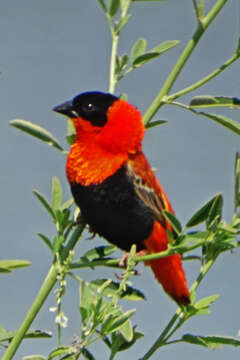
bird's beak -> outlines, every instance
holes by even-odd
[[[65,102],[53,108],[53,112],[54,111],[67,116],[71,118],[76,118],[78,117],[76,112],[73,108],[72,100]]]

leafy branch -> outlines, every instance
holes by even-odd
[[[59,284],[56,294],[56,321],[58,328],[58,345],[49,355],[47,360],[56,358],[77,360],[80,356],[91,360],[95,359],[88,347],[100,339],[110,351],[110,360],[114,359],[117,354],[130,348],[144,335],[131,324],[130,318],[136,313],[134,309],[123,311],[119,301],[124,300],[140,301],[145,299],[144,295],[130,285],[129,281],[134,272],[135,263],[148,261],[176,254],[184,255],[196,249],[201,249],[201,255],[187,254],[183,259],[200,260],[200,273],[191,288],[191,305],[179,307],[157,339],[141,360],[148,360],[160,347],[182,342],[208,347],[218,348],[221,344],[239,346],[240,340],[218,336],[204,336],[185,334],[178,338],[173,337],[184,323],[193,316],[208,314],[211,306],[219,295],[212,295],[196,301],[196,290],[210,269],[221,254],[239,247],[240,219],[240,157],[237,153],[235,167],[235,182],[234,213],[232,220],[228,225],[222,218],[223,198],[219,193],[211,199],[192,216],[184,227],[174,215],[165,211],[164,215],[177,235],[175,242],[170,242],[168,249],[163,252],[139,257],[132,246],[127,266],[120,282],[103,279],[98,279],[89,283],[74,273],[77,269],[88,268],[94,269],[98,266],[119,268],[119,259],[110,257],[115,251],[115,246],[105,246],[92,249],[76,260],[73,251],[85,227],[84,221],[74,229],[73,224],[76,219],[76,214],[72,215],[71,208],[73,200],[62,203],[62,190],[60,182],[55,176],[52,180],[52,195],[50,201],[37,190],[32,191],[49,215],[56,228],[56,234],[52,239],[40,232],[38,236],[50,250],[53,256],[53,263],[31,307],[17,332],[8,332],[0,326],[0,345],[6,348],[6,342],[10,343],[2,359],[7,360],[12,359],[23,339],[31,336],[37,337],[35,332],[28,330],[55,284]],[[180,73],[187,62],[202,36],[228,0],[217,0],[208,13],[205,14],[205,0],[192,0],[193,7],[197,22],[197,28],[181,54],[158,94],[143,117],[147,128],[163,124],[164,120],[150,121],[162,105],[172,105],[208,118],[222,125],[240,135],[240,124],[225,116],[206,113],[197,109],[217,107],[239,108],[240,100],[235,97],[201,95],[192,99],[189,105],[174,101],[184,95],[193,91],[219,75],[240,57],[240,37],[234,54],[224,64],[193,84],[173,94],[169,94]],[[134,3],[151,0],[97,0],[108,21],[112,39],[109,78],[109,92],[114,93],[117,83],[133,71],[179,44],[179,40],[167,40],[147,51],[147,40],[141,37],[133,44],[130,54],[118,55],[118,44],[120,33],[130,19],[129,9]],[[63,346],[61,329],[66,323],[66,317],[62,310],[62,299],[66,290],[66,276],[70,276],[80,284],[80,298],[79,311],[82,322],[81,337],[77,337],[70,346]],[[48,131],[26,120],[15,119],[10,122],[12,126],[44,142],[66,155],[67,152],[55,137]],[[17,267],[30,265],[27,261],[13,260],[0,261],[0,272],[8,272]],[[71,145],[74,141],[74,132],[70,121],[66,141]],[[188,230],[200,224],[205,224],[205,231],[192,231]],[[36,360],[46,360],[46,357],[32,355],[27,359]],[[49,337],[49,333],[39,332],[38,337]]]

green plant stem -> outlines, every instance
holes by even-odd
[[[202,239],[204,240],[198,242],[198,243],[188,247],[189,248],[184,248],[184,250],[178,247],[175,250],[174,248],[163,251],[158,253],[142,256],[137,256],[136,259],[137,262],[141,262],[146,261],[153,260],[166,257],[172,255],[179,253],[183,254],[193,250],[204,245],[206,241],[206,239]],[[74,262],[70,264],[70,268],[72,269],[76,269],[89,267],[93,268],[97,266],[118,267],[120,259],[104,259],[102,260],[95,260],[87,262],[87,261],[83,263],[81,262]]]
[[[12,359],[23,339],[25,334],[31,325],[35,318],[48,296],[52,289],[56,283],[59,272],[59,263],[56,259],[51,267],[33,303],[21,325],[2,358],[2,360],[8,360]],[[61,260],[64,261],[67,257],[69,253],[75,246],[84,228],[85,224],[76,228],[71,237],[68,244],[63,250],[61,254]]]
[[[58,273],[58,266],[55,264],[53,264],[50,269],[40,289],[38,294],[26,316],[9,346],[2,358],[2,360],[11,360],[14,355],[23,339],[25,334],[29,328],[36,316],[39,310],[42,306],[45,300],[49,294],[56,282]]]
[[[150,358],[160,347],[165,346],[167,341],[182,325],[186,320],[185,318],[184,320],[184,311],[179,307],[174,315],[156,341],[148,351],[141,359],[142,360],[146,360]],[[193,284],[191,288],[191,292],[196,291],[201,282],[216,260],[217,258],[217,254],[216,256],[208,260],[201,269],[200,273],[197,278]],[[177,320],[180,320],[174,328],[173,327]]]
[[[178,60],[161,89],[159,93],[154,100],[146,112],[143,118],[144,123],[147,124],[153,117],[158,110],[164,103],[163,99],[169,92],[177,79],[182,69],[186,63],[199,41],[202,36],[208,27],[217,15],[221,10],[227,1],[228,0],[218,0],[216,4],[212,8],[206,16],[199,23],[195,32],[183,51]]]
[[[197,19],[199,19],[199,14],[198,5],[196,0],[192,0],[194,9]]]
[[[116,82],[116,64],[117,50],[118,46],[119,34],[116,34],[113,30],[111,31],[112,35],[112,44],[111,57],[110,64],[109,83],[109,92],[113,94],[114,94],[115,90]]]
[[[116,67],[117,51],[118,47],[119,35],[120,33],[115,30],[115,27],[112,21],[112,19],[107,13],[107,17],[111,33],[112,38],[112,42],[111,57],[110,62],[109,83],[109,92],[113,94],[114,94],[115,91],[115,87],[118,81],[117,77],[116,76]],[[119,20],[119,21],[127,16],[128,10],[131,4],[131,0],[128,0],[130,1],[126,2],[122,10],[121,16]]]
[[[157,340],[148,351],[140,360],[145,360],[149,359],[158,348],[162,346],[163,342],[163,341],[165,337],[171,329],[175,323],[178,319],[181,312],[181,310],[179,307],[176,312],[165,328],[162,332]]]
[[[169,96],[168,96],[166,101],[170,102],[200,87],[206,83],[214,78],[222,72],[227,68],[240,57],[240,54],[236,53],[234,53],[224,64],[217,69],[212,72],[197,82],[173,94]]]

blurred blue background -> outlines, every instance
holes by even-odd
[[[9,126],[9,120],[13,118],[24,118],[48,129],[67,147],[65,140],[67,122],[64,118],[51,111],[52,107],[83,91],[94,90],[107,91],[109,62],[111,44],[109,30],[104,16],[96,0],[87,1],[69,0],[34,1],[28,0],[1,2],[0,38],[1,48],[0,64],[1,76],[1,120],[0,124],[1,150],[0,154],[1,168],[0,180],[1,184],[1,228],[0,255],[2,259],[18,258],[32,261],[32,267],[18,270],[9,275],[1,275],[0,281],[1,293],[0,324],[9,330],[14,330],[20,325],[38,290],[52,261],[50,252],[36,234],[40,232],[50,236],[55,234],[54,226],[48,216],[32,193],[33,188],[50,197],[52,176],[57,176],[62,182],[65,201],[71,196],[65,176],[65,159],[61,153]],[[148,131],[144,143],[144,150],[153,166],[157,168],[157,174],[170,199],[178,217],[184,223],[206,201],[220,191],[224,196],[224,216],[229,222],[233,212],[233,175],[235,152],[240,150],[239,137],[217,124],[177,108],[164,106],[155,119],[168,119],[168,124]],[[156,95],[196,26],[192,3],[188,0],[169,0],[164,2],[134,3],[131,9],[132,18],[122,33],[119,46],[119,53],[129,52],[135,41],[140,37],[148,39],[148,49],[166,40],[181,40],[180,45],[130,75],[119,83],[116,93],[126,92],[130,101],[144,113]],[[212,308],[211,315],[191,319],[178,333],[209,334],[237,336],[240,325],[239,299],[240,295],[239,272],[239,251],[222,255],[198,290],[198,298],[217,293],[222,294]],[[234,51],[239,30],[239,1],[229,1],[200,42],[173,89],[173,92],[191,84],[221,65]],[[132,349],[117,358],[138,359],[144,354],[174,313],[176,306],[162,291],[148,268],[141,277],[132,279],[134,286],[141,288],[148,300],[144,303],[125,303],[125,309],[137,307],[137,314],[132,320],[146,336]],[[31,328],[54,331],[55,340],[25,340],[14,359],[21,359],[24,355],[40,353],[46,355],[56,346],[56,332],[53,315],[48,308],[55,305],[55,297],[51,294]],[[237,359],[239,349],[226,347],[219,351],[179,344],[165,347],[151,359],[168,358],[201,359],[205,356],[210,360]],[[240,82],[240,65],[238,61],[217,78],[194,93],[233,96],[239,96]],[[80,333],[80,317],[77,310],[78,300],[78,284],[68,279],[68,290],[63,302],[63,309],[69,318],[69,325],[63,332],[63,344],[71,343],[73,335]],[[87,281],[102,277],[114,277],[114,271],[99,269],[78,272]],[[106,243],[103,239],[96,238],[92,241],[82,240],[76,252],[77,257],[89,248]],[[184,263],[189,284],[193,282],[199,271],[199,264],[194,262]],[[102,345],[98,344],[91,348],[98,360],[108,359],[108,353]],[[221,110],[220,113],[239,120],[239,110]],[[208,9],[215,1],[206,1]],[[181,99],[188,103],[191,95]],[[86,231],[85,239],[89,236]]]

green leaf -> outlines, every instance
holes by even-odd
[[[47,360],[47,358],[41,355],[27,355],[29,356],[25,356],[21,359],[24,360]]]
[[[104,334],[109,334],[118,330],[124,325],[135,312],[137,310],[133,309],[131,310],[130,310],[117,316],[112,315],[112,316],[110,315],[105,322],[104,321],[102,325],[101,332]]]
[[[120,4],[121,6],[122,12],[126,11],[130,5],[130,4],[132,0],[120,0]]]
[[[62,152],[64,152],[64,150],[60,145],[58,141],[50,132],[43,128],[31,122],[21,119],[14,119],[10,121],[10,125],[22,131],[27,133],[32,136],[37,138],[42,141],[48,143],[48,145],[52,146],[61,151]]]
[[[82,281],[80,285],[80,290],[79,288],[80,296],[80,301],[79,308],[83,323],[85,322],[88,317],[91,305],[95,302],[96,295],[94,293],[91,289],[89,285],[90,284],[83,281]]]
[[[197,225],[205,221],[208,217],[212,206],[215,201],[221,194],[217,194],[197,211],[191,218],[188,222],[187,221],[186,227],[192,227]]]
[[[126,93],[122,93],[120,96],[120,99],[127,101],[128,99],[128,95]]]
[[[64,236],[60,235],[56,235],[53,240],[52,249],[53,249],[53,253],[55,254],[59,251],[61,247],[64,242],[65,238],[64,240]]]
[[[107,9],[105,4],[103,0],[98,0],[98,1],[104,12],[105,14],[107,11]]]
[[[126,68],[128,61],[129,58],[128,55],[124,54],[126,55],[118,56],[116,62],[117,60],[117,65],[116,74],[120,74],[122,70],[124,70]]]
[[[240,106],[240,99],[235,97],[217,96],[205,95],[201,95],[199,96],[195,96],[190,102],[189,106],[193,107],[194,108],[200,108],[205,107],[203,108],[220,107],[225,107],[236,108]]]
[[[28,339],[37,338],[51,338],[52,336],[53,335],[49,332],[38,330],[29,330],[24,336],[24,338]],[[0,342],[11,341],[17,332],[18,331],[13,331],[9,332],[0,332]]]
[[[236,153],[235,162],[234,180],[234,207],[235,215],[237,215],[237,211],[240,206],[240,153]]]
[[[218,196],[216,196],[214,201],[210,209],[206,224],[207,224],[207,228],[210,229],[213,223],[214,226],[215,224],[220,222],[222,214],[223,204],[223,197],[220,193]]]
[[[179,235],[182,231],[182,227],[180,222],[172,213],[167,211],[168,210],[163,210],[163,214],[166,219],[170,224],[175,232]]]
[[[217,294],[207,297],[204,298],[200,300],[194,304],[194,307],[198,309],[207,308],[211,306],[213,302],[214,302],[219,298],[219,294]]]
[[[66,139],[68,143],[70,146],[75,143],[76,137],[76,131],[72,120],[70,119],[68,119],[67,127],[68,131],[67,129],[67,134]]]
[[[117,24],[115,28],[115,32],[118,33],[121,31],[130,19],[132,15],[131,14],[128,14],[124,17],[119,19],[121,20],[117,23]]]
[[[37,234],[49,248],[52,252],[53,251],[52,244],[49,238],[44,235],[45,234],[39,233]]]
[[[145,39],[143,38],[141,38],[137,40],[133,46],[130,53],[130,60],[132,64],[140,55],[141,55],[145,53],[147,43]]]
[[[51,206],[47,200],[44,196],[44,195],[37,191],[38,190],[33,190],[33,194],[38,198],[41,203],[51,216],[54,222],[56,222],[56,216]]]
[[[0,260],[0,267],[4,269],[6,269],[6,273],[8,270],[9,272],[14,269],[30,266],[31,264],[31,262],[26,260]]]
[[[76,352],[74,351],[72,347],[66,346],[64,347],[60,347],[52,351],[49,355],[48,360],[51,360],[59,356],[67,354],[75,354]]]
[[[165,0],[131,0],[134,2],[160,2]]]
[[[120,5],[120,0],[108,0],[108,14],[112,17],[114,17],[117,13],[119,9]]]
[[[58,178],[54,176],[52,179],[52,207],[55,211],[59,209],[61,205],[62,199],[62,191],[61,184]]]
[[[11,273],[11,270],[8,269],[3,267],[0,267],[0,273]]]
[[[95,360],[95,358],[89,350],[85,348],[83,348],[81,352],[81,353],[85,359],[90,360]]]
[[[198,114],[206,117],[222,125],[228,129],[232,131],[238,135],[240,135],[240,123],[225,116],[220,115],[216,114],[211,114],[203,112],[198,112]]]
[[[155,58],[160,56],[160,54],[156,52],[149,52],[139,56],[134,60],[133,65],[134,68],[140,67],[146,63],[147,62]]]
[[[168,122],[167,120],[156,120],[158,121],[153,121],[148,123],[146,126],[146,128],[150,129],[151,128],[161,125],[162,125]]]
[[[124,338],[127,342],[129,342],[133,340],[133,330],[130,320],[128,320],[119,330],[120,333]]]
[[[158,45],[151,49],[151,52],[155,53],[155,52],[159,54],[160,55],[172,48],[178,45],[181,42],[178,40],[171,40],[163,42],[162,43]]]
[[[143,293],[139,290],[131,287],[132,286],[126,285],[126,290],[121,293],[120,298],[123,300],[139,301],[144,300],[146,299]],[[103,294],[106,296],[115,296],[118,292],[120,287],[119,283],[115,282],[112,281],[104,290]],[[102,284],[106,282],[106,279],[99,279],[95,280],[90,283],[90,287],[96,291],[98,291],[98,289]]]
[[[72,197],[71,199],[68,200],[64,203],[63,204],[60,208],[61,211],[64,211],[66,209],[71,209],[69,208],[73,205],[74,201]]]
[[[190,343],[195,345],[199,345],[210,348],[214,348],[218,349],[222,347],[220,346],[223,345],[240,346],[240,340],[238,340],[234,338],[218,336],[200,336],[188,334],[187,334],[182,337],[182,341]]]
[[[76,140],[76,135],[74,134],[70,135],[68,135],[66,136],[66,140],[67,142],[70,146],[74,144]]]
[[[106,246],[100,246],[89,250],[79,259],[83,261],[83,262],[88,261],[99,260],[103,259],[108,256],[114,253],[116,249],[117,248],[113,245],[108,245]]]

